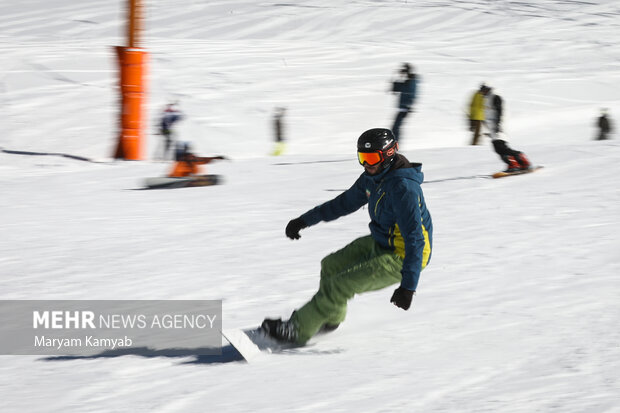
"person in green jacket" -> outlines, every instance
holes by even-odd
[[[285,230],[286,236],[294,240],[299,239],[301,230],[323,221],[331,221],[355,211],[368,204],[370,234],[357,239],[340,250],[322,259],[319,290],[311,300],[293,313],[289,320],[265,319],[261,327],[265,334],[281,342],[302,345],[318,332],[332,331],[345,319],[348,301],[356,294],[382,289],[397,284],[390,301],[403,310],[409,310],[421,273],[431,259],[433,226],[421,187],[424,177],[419,163],[411,163],[402,155],[397,152],[398,144],[390,129],[376,128],[364,132],[358,139],[357,146],[359,163],[364,167],[364,171],[350,188],[335,198],[316,207],[289,222]]]
[[[485,96],[489,93],[491,89],[483,83],[472,97],[470,105],[469,115],[470,127],[470,131],[473,132],[473,136],[471,145],[477,145],[481,134],[481,130],[483,123],[485,120]]]

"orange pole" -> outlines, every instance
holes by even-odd
[[[137,48],[141,23],[141,6],[139,0],[129,0],[128,47],[115,47],[120,67],[120,90],[121,94],[120,135],[115,157],[130,160],[142,160],[143,156],[145,141],[146,118],[144,114],[143,104],[146,100],[146,64],[148,55],[145,50]]]
[[[129,0],[129,10],[128,39],[128,47],[133,48],[138,47],[139,41],[139,37],[142,27],[142,3],[138,0]]]

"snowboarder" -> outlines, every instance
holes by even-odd
[[[503,110],[503,101],[501,97],[494,93],[493,89],[489,87],[489,89],[485,97],[485,102],[484,125],[488,131],[487,134],[492,140],[498,139],[498,135],[501,131],[501,125]]]
[[[598,137],[597,135],[597,140],[604,140],[609,139],[608,136],[612,129],[610,120],[606,109],[601,109],[601,116],[597,120],[597,126],[599,130]]]
[[[495,151],[500,157],[507,165],[507,168],[505,172],[512,172],[522,170],[526,170],[530,168],[531,164],[529,160],[526,155],[522,152],[510,148],[507,142],[503,140],[499,139],[492,140],[492,143]]]
[[[176,161],[168,176],[176,178],[199,175],[202,171],[199,165],[208,164],[215,160],[222,160],[227,159],[223,156],[207,157],[198,157],[191,152],[191,147],[189,143],[185,142],[186,143],[179,143],[176,152]]]
[[[409,63],[404,63],[400,71],[402,78],[401,80],[392,82],[392,92],[400,94],[399,95],[398,111],[392,127],[392,131],[397,141],[400,139],[400,128],[404,120],[409,113],[416,98],[418,79],[417,75],[414,73],[413,68]]]
[[[289,320],[265,319],[261,327],[267,335],[281,342],[297,345],[303,345],[318,332],[334,330],[345,318],[348,302],[354,295],[399,284],[389,300],[404,311],[409,309],[418,284],[420,273],[427,265],[431,257],[433,227],[431,217],[426,205],[421,185],[424,176],[419,163],[411,163],[402,155],[397,152],[398,144],[391,130],[378,128],[365,131],[357,140],[358,160],[365,170],[350,188],[335,198],[316,207],[289,222],[285,231],[286,236],[293,240],[300,239],[300,230],[323,221],[331,221],[355,211],[368,203],[370,218],[370,234],[357,239],[340,250],[329,255],[321,261],[320,285],[318,291],[310,301],[292,314]]]
[[[163,150],[162,159],[167,159],[169,152],[173,145],[173,139],[174,135],[173,130],[173,125],[179,121],[183,119],[183,115],[178,108],[176,103],[169,103],[165,108],[162,114],[160,121],[160,133],[163,137]]]
[[[471,145],[476,145],[479,143],[479,139],[482,126],[485,119],[485,96],[490,92],[490,88],[484,84],[482,84],[472,97],[469,110],[469,116],[470,130],[473,134]]]

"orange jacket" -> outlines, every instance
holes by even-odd
[[[198,165],[206,164],[216,159],[225,159],[221,156],[213,157],[198,157],[194,155],[186,155],[180,160],[175,163],[171,171],[168,176],[171,177],[184,177],[194,175],[198,175],[202,169]]]
[[[171,177],[184,177],[198,174],[200,171],[200,169],[197,162],[177,161],[174,165],[172,170],[169,175]]]

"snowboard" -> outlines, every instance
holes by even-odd
[[[543,168],[543,166],[535,166],[526,170],[508,171],[503,171],[497,172],[492,175],[492,178],[499,178],[511,176],[516,175],[520,175],[534,172],[538,170]]]
[[[250,329],[229,329],[221,330],[222,335],[242,356],[248,363],[256,361],[263,355],[270,353],[278,353],[285,350],[300,347],[293,344],[288,344],[282,343],[266,335],[263,329],[259,327]]]
[[[178,188],[197,187],[214,185],[222,183],[222,177],[219,175],[197,175],[199,176],[178,177],[180,178],[170,177],[159,177],[147,178],[145,181],[145,189],[171,189]]]

